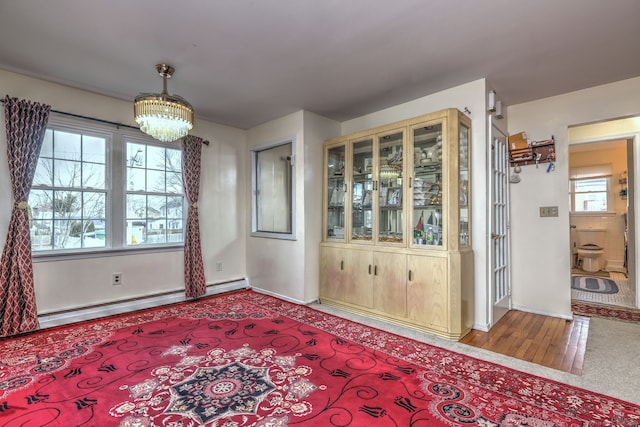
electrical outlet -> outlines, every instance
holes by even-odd
[[[121,273],[113,273],[112,278],[112,285],[114,286],[121,285],[122,283],[122,277]]]
[[[222,271],[223,267],[223,265],[221,261],[217,261],[215,265],[216,271]]]
[[[540,209],[540,217],[558,217],[558,206],[542,206],[538,209]]]

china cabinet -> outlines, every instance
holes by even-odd
[[[324,205],[320,287],[321,302],[433,333],[452,339],[459,339],[470,330],[473,319],[473,256],[470,239],[470,119],[456,109],[449,109],[325,141],[324,154]]]

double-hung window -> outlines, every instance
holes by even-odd
[[[181,168],[181,152],[179,144],[163,144],[149,138],[135,130],[123,130],[81,119],[52,118],[49,123],[38,160],[28,203],[32,252],[35,257],[50,254],[79,254],[139,248],[161,248],[169,246],[181,246],[183,241],[184,203]]]
[[[571,194],[572,212],[576,213],[605,212],[609,211],[611,206],[611,183],[612,169],[611,165],[599,165],[595,166],[581,167],[571,169]]]

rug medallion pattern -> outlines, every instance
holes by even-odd
[[[37,425],[60,426],[182,427],[191,426],[231,427],[324,426],[527,426],[550,427],[637,426],[640,419],[640,407],[607,396],[544,379],[396,335],[248,290],[128,315],[44,331],[0,342],[0,427]]]

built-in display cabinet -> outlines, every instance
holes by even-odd
[[[470,330],[473,320],[473,257],[470,238],[470,119],[456,109],[449,109],[325,141],[324,152],[324,190],[323,241],[321,245],[320,302],[433,333],[451,339],[459,339]]]

